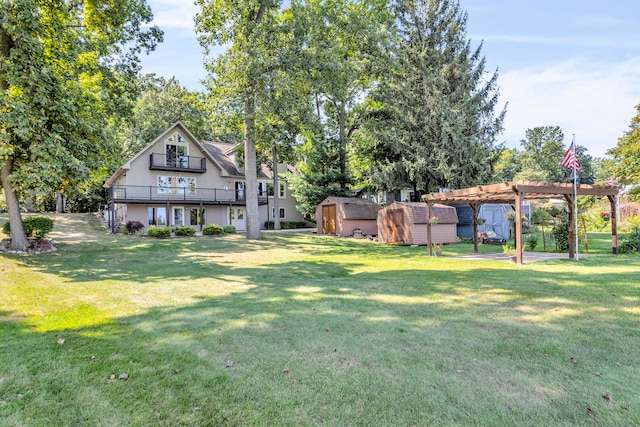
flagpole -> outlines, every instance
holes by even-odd
[[[572,143],[574,159],[573,171],[574,191],[574,225],[575,247],[575,259],[579,261],[579,238],[578,215],[577,193],[578,171],[578,163],[576,153],[575,134],[573,134],[573,141]]]

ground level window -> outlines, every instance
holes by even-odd
[[[285,208],[279,208],[279,217],[280,219],[284,219],[286,215]],[[275,218],[275,208],[272,208],[272,218]]]
[[[158,207],[156,208],[148,208],[148,226],[167,226],[166,208],[162,207]]]
[[[279,218],[284,219],[285,217],[285,208],[279,208]]]
[[[189,214],[190,218],[190,225],[194,226],[197,225],[204,225],[206,220],[205,215],[205,209],[194,208],[190,208]]]

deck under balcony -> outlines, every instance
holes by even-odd
[[[245,191],[241,190],[212,188],[192,187],[169,187],[147,186],[123,185],[113,185],[109,190],[109,202],[114,203],[130,203],[137,204],[160,203],[169,203],[204,204],[213,205],[217,204],[232,205],[246,205]],[[267,204],[267,196],[258,196],[259,205]]]

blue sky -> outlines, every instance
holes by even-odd
[[[499,71],[500,107],[508,102],[505,130],[498,139],[509,147],[518,147],[527,129],[539,126],[560,126],[565,135],[565,144],[569,144],[574,134],[577,143],[588,148],[588,153],[595,157],[603,157],[607,149],[615,147],[618,139],[628,130],[631,119],[636,113],[635,107],[640,101],[640,0],[460,0],[461,7],[468,12],[467,35],[475,46],[483,42],[482,52],[486,59],[488,72]],[[200,82],[206,75],[203,65],[203,54],[193,29],[193,17],[198,9],[188,0],[148,0],[155,16],[154,23],[165,31],[165,40],[156,50],[142,60],[143,73],[154,73],[167,78],[174,76],[185,86],[193,90],[202,88]]]

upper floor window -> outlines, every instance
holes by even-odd
[[[286,198],[286,194],[285,183],[279,183],[279,198]]]

